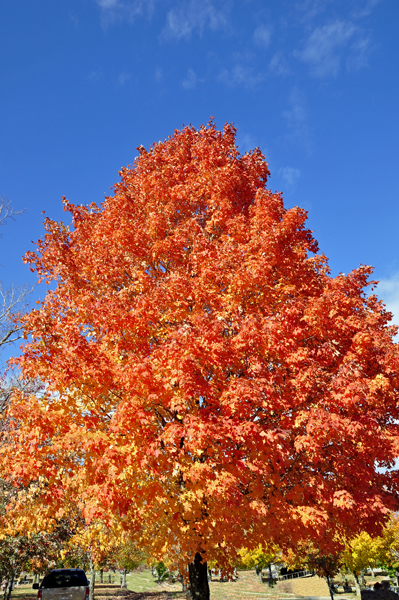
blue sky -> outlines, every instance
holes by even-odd
[[[35,277],[22,263],[22,256],[42,234],[43,211],[50,217],[62,221],[61,196],[66,195],[72,203],[100,202],[118,179],[118,169],[133,162],[139,145],[150,146],[153,141],[162,140],[184,124],[201,125],[213,115],[219,128],[227,121],[235,123],[241,152],[259,146],[266,156],[271,169],[270,188],[283,192],[287,206],[300,205],[309,211],[309,226],[314,230],[322,251],[329,257],[333,274],[350,271],[361,263],[374,265],[376,278],[382,281],[379,292],[399,318],[399,265],[397,234],[399,220],[398,143],[399,137],[398,82],[399,46],[397,31],[399,0],[52,0],[3,0],[1,5],[0,190],[18,209],[26,208],[26,214],[2,228],[0,278],[6,285],[33,282]]]

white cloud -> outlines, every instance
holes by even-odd
[[[303,16],[303,20],[310,20],[314,18],[326,10],[327,6],[332,0],[300,0],[295,3],[295,7]]]
[[[252,67],[245,65],[236,65],[231,69],[223,69],[218,78],[223,83],[230,87],[234,87],[238,85],[242,85],[249,88],[254,87],[265,79],[265,75],[261,73],[256,73]]]
[[[366,66],[368,62],[368,58],[372,49],[371,38],[365,36],[361,37],[352,44],[350,49],[350,53],[346,60],[346,67],[348,71],[356,71]]]
[[[264,48],[268,47],[271,41],[271,28],[264,25],[259,25],[255,30],[253,35],[253,39],[256,45]]]
[[[393,319],[392,323],[399,325],[399,273],[395,273],[391,278],[381,280],[374,291],[378,296],[386,305],[387,310],[393,314]]]
[[[94,70],[90,72],[88,76],[90,80],[95,81],[101,81],[99,80],[103,79],[103,74],[101,70]]]
[[[282,76],[287,74],[290,72],[289,69],[288,64],[286,60],[281,51],[277,51],[273,56],[269,63],[269,70],[276,75]]]
[[[99,7],[105,9],[114,8],[119,4],[119,0],[96,0]]]
[[[76,15],[72,14],[71,13],[70,18],[73,24],[75,29],[78,30],[80,26],[80,22]]]
[[[122,86],[123,86],[130,80],[131,76],[131,75],[125,72],[121,72],[118,77],[118,83]]]
[[[187,72],[187,76],[185,78],[182,82],[182,86],[186,89],[194,89],[196,86],[197,82],[197,78],[195,73],[193,69],[189,68]]]
[[[288,187],[293,188],[300,177],[301,173],[300,169],[295,168],[291,167],[283,167],[279,169],[277,174],[280,175],[285,182]]]
[[[348,70],[356,70],[366,65],[370,44],[370,39],[365,35],[361,29],[349,21],[337,20],[329,24],[315,29],[310,35],[301,51],[294,51],[294,56],[309,65],[311,74],[318,77],[337,76],[344,61],[347,69]]]
[[[287,110],[283,111],[282,115],[285,119],[287,124],[288,132],[287,138],[303,147],[309,152],[312,150],[312,141],[307,122],[307,114],[305,106],[305,98],[303,92],[295,86],[291,91],[288,102],[289,102],[289,106]]]
[[[237,138],[237,145],[240,149],[240,153],[243,154],[252,150],[256,147],[256,144],[255,139],[251,134],[245,133],[247,134],[238,133]]]
[[[146,14],[150,17],[154,9],[155,0],[95,0],[97,6],[101,9],[102,25],[106,27],[108,26],[117,20],[122,20],[126,19],[131,21],[136,17]]]
[[[194,31],[198,31],[200,35],[208,28],[213,31],[227,28],[229,8],[225,5],[221,9],[217,9],[211,0],[186,0],[180,6],[169,11],[167,15],[167,22],[162,34],[163,38],[190,39]]]
[[[354,18],[361,18],[369,16],[374,9],[380,2],[382,0],[365,0],[367,1],[362,0],[361,4],[358,8],[354,10],[352,14],[353,14]]]

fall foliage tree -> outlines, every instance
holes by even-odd
[[[328,554],[324,553],[322,549],[318,547],[310,540],[300,542],[295,549],[289,549],[285,557],[287,564],[294,568],[302,567],[314,572],[320,577],[325,579],[330,593],[331,600],[334,600],[334,595],[333,578],[339,571],[342,565],[342,559],[341,554],[337,551]]]
[[[361,588],[365,586],[364,572],[366,569],[376,567],[379,563],[384,562],[385,551],[383,538],[379,536],[372,537],[364,531],[346,542],[345,547],[341,555],[342,565],[349,571],[353,573],[355,582],[356,592],[359,597]]]
[[[212,122],[198,130],[188,126],[146,151],[142,146],[133,166],[122,169],[113,194],[100,205],[76,206],[64,198],[64,210],[72,216],[72,226],[45,219],[45,233],[35,252],[28,252],[25,260],[49,288],[44,300],[21,320],[27,341],[21,357],[15,359],[25,377],[47,382],[45,396],[16,394],[6,417],[9,424],[1,448],[1,476],[26,489],[33,485],[35,510],[23,517],[40,527],[40,519],[60,514],[66,501],[79,505],[87,522],[118,523],[151,557],[172,559],[181,573],[188,568],[193,598],[207,600],[206,560],[214,560],[223,568],[235,563],[239,549],[274,543],[284,548],[311,537],[327,554],[336,546],[331,527],[339,534],[378,533],[390,509],[397,507],[398,478],[390,469],[398,455],[398,347],[392,340],[396,332],[382,303],[365,292],[372,269],[364,265],[347,275],[332,277],[306,222],[306,212],[298,207],[286,210],[281,194],[267,190],[268,166],[259,148],[240,156],[235,143],[235,128],[229,124],[219,132]],[[20,515],[26,493],[22,490],[10,514]]]
[[[258,547],[249,552],[247,548],[240,549],[239,554],[239,561],[238,565],[243,568],[250,569],[255,568],[260,577],[261,582],[263,582],[263,574],[262,576],[263,569],[268,569],[268,583],[271,588],[273,581],[273,574],[270,565],[282,562],[281,550],[272,543],[269,547],[265,547],[259,544]]]

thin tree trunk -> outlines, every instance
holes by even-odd
[[[4,589],[3,600],[6,600],[8,591],[9,579],[6,579],[6,581]]]
[[[103,569],[101,569],[100,572],[100,582],[103,583]]]
[[[261,568],[259,568],[258,576],[261,583],[263,583],[263,569]]]
[[[333,594],[332,587],[330,579],[330,578],[327,574],[326,578],[329,591],[331,599],[332,600],[334,600],[334,596]]]
[[[357,597],[361,597],[361,590],[359,580],[357,573],[353,571],[354,579],[355,583],[356,595]]]
[[[189,564],[190,593],[193,600],[210,600],[210,594],[207,573],[207,566],[206,562],[202,563],[201,560],[201,554],[197,552],[194,558],[194,562]]]
[[[273,577],[271,568],[271,564],[268,565],[269,574],[268,583],[268,587],[273,587]]]
[[[124,568],[122,573],[122,577],[121,588],[127,588],[127,584],[126,577],[127,572],[126,568]]]
[[[89,596],[89,600],[94,600],[95,577],[95,569],[94,564],[90,558],[90,577]]]
[[[7,595],[6,600],[10,600],[11,593],[13,588],[14,578],[14,573],[13,573],[10,581],[9,584],[8,594]]]
[[[364,570],[361,570],[360,573],[360,581],[361,589],[364,589],[366,587],[366,583],[364,574]]]

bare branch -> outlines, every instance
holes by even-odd
[[[7,200],[5,196],[0,196],[0,225],[4,224],[6,220],[10,218],[14,220],[14,217],[24,213],[26,210],[15,211],[12,206],[11,201]]]
[[[27,304],[27,296],[32,292],[33,287],[24,286],[23,288],[17,288],[13,286],[9,290],[4,290],[0,281],[0,347],[14,342],[21,338],[21,327],[12,322],[12,315],[19,310],[26,308]]]
[[[25,286],[19,289],[13,285],[10,289],[4,289],[0,281],[0,348],[6,344],[10,344],[18,340],[22,337],[21,331],[21,327],[14,323],[12,318],[13,314],[25,309],[27,305],[26,298],[32,291],[34,287]],[[13,219],[24,212],[24,210],[16,211],[12,206],[11,202],[7,200],[4,196],[0,196],[0,225],[2,225],[9,219]]]

